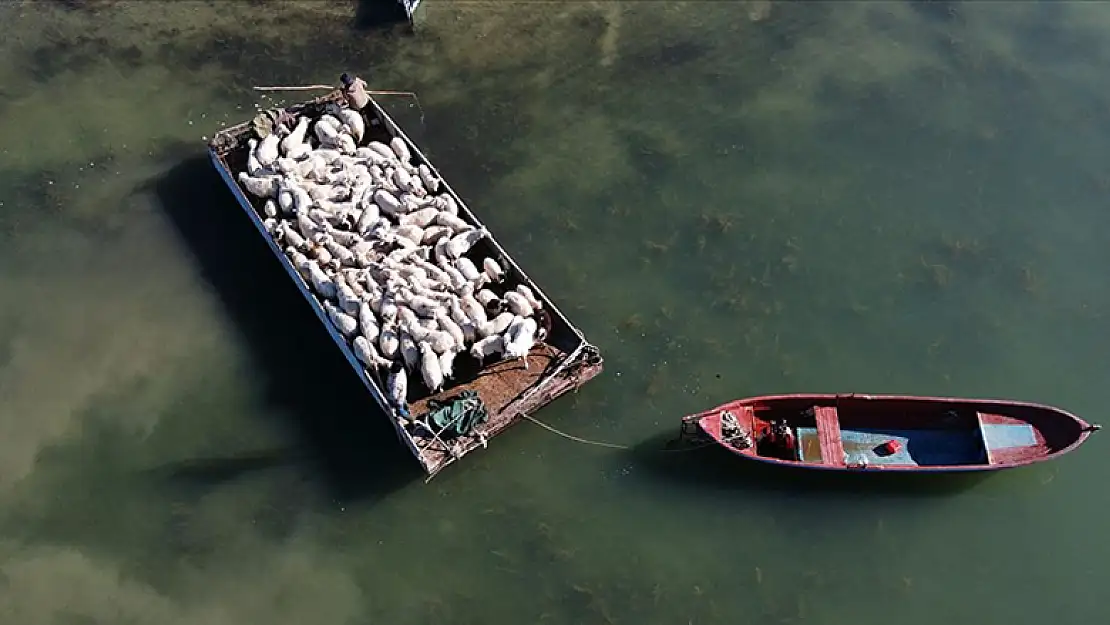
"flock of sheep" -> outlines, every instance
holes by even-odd
[[[331,104],[316,120],[304,114],[279,120],[272,133],[259,140],[251,139],[246,171],[239,174],[239,183],[248,193],[264,200],[264,225],[317,296],[335,329],[348,340],[355,355],[366,367],[385,373],[388,400],[407,418],[408,375],[418,375],[433,394],[453,375],[455,357],[465,351],[480,361],[496,358],[525,358],[534,343],[545,338],[534,314],[543,306],[526,285],[505,288],[506,273],[494,257],[471,260],[477,244],[490,234],[460,217],[457,204],[426,164],[415,164],[405,140],[395,136],[388,145],[374,140],[363,144],[365,121],[358,111]]]

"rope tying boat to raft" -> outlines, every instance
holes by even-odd
[[[624,450],[632,450],[634,446],[584,438],[567,433],[557,429],[527,414],[521,414],[522,418],[556,435],[571,441],[593,446]],[[688,447],[680,449],[661,449],[656,451],[662,453],[679,453],[693,451],[718,445],[717,441],[695,443]],[[731,438],[721,439],[727,442],[734,440],[743,441],[746,435],[742,433]]]

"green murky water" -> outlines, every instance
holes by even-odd
[[[1098,437],[1062,461],[980,479],[847,482],[759,471],[711,453],[660,454],[680,415],[739,396],[792,390],[1001,396],[1053,403],[1100,422],[1107,379],[1110,156],[1110,7],[1097,3],[724,3],[690,2],[460,3],[426,0],[418,35],[355,29],[355,2],[89,2],[0,3],[0,362],[0,622],[5,624],[678,623],[1092,623],[1104,621],[1110,553],[1099,532],[1108,520],[1106,443]],[[206,161],[201,138],[267,104],[249,86],[330,82],[349,69],[380,88],[418,91],[427,122],[401,97],[388,103],[472,207],[607,356],[605,376],[540,413],[541,419],[576,435],[631,445],[628,452],[576,444],[525,423],[426,486],[285,277],[263,250]]]

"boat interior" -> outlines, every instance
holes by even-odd
[[[1040,431],[1026,421],[1009,416],[981,412],[971,404],[910,403],[839,398],[820,405],[808,400],[748,404],[731,410],[743,430],[750,432],[756,456],[809,464],[832,466],[874,465],[918,467],[1003,464],[1045,455],[1049,450]],[[781,445],[781,437],[769,436],[775,424],[794,441],[794,445]]]

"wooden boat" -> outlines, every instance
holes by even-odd
[[[959,472],[996,470],[1032,464],[1057,457],[1075,449],[1099,428],[1059,408],[1026,402],[953,398],[848,394],[795,394],[744,398],[683,418],[681,436],[708,439],[745,458],[768,463],[824,470],[870,470],[912,472]]]
[[[577,389],[603,371],[603,360],[599,351],[531,279],[493,236],[485,239],[473,248],[474,259],[493,257],[508,274],[506,285],[526,284],[542,303],[547,336],[533,346],[526,360],[502,361],[483,365],[467,354],[461,354],[455,363],[455,376],[441,392],[433,395],[418,378],[409,378],[407,409],[416,422],[421,422],[440,404],[476,394],[488,415],[488,420],[472,432],[452,437],[441,431],[433,433],[402,417],[387,399],[382,373],[365,369],[348,343],[328,319],[321,302],[264,226],[262,202],[245,191],[236,180],[239,173],[246,170],[250,139],[255,136],[254,124],[249,121],[219,131],[208,145],[213,165],[244,212],[322,324],[381,410],[388,416],[399,437],[417,459],[430,477],[470,452],[487,445],[487,441],[520,420],[522,414],[533,413],[569,391]],[[395,136],[403,140],[417,161],[428,166],[460,208],[458,216],[473,226],[486,228],[425,155],[373,98],[362,112],[366,125],[366,143],[372,139],[388,144]],[[346,106],[342,93],[337,90],[328,95],[284,109],[284,113],[319,118],[331,102]],[[268,111],[272,118],[280,111]]]

